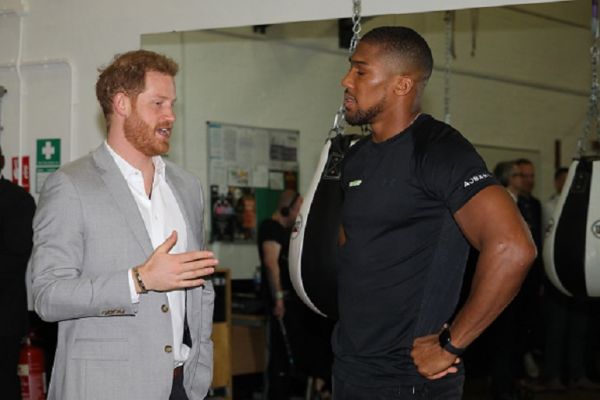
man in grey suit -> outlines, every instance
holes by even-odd
[[[96,86],[96,93],[105,115],[108,133],[106,142],[90,154],[63,167],[46,179],[34,220],[34,247],[32,255],[32,287],[35,310],[45,321],[59,321],[57,349],[48,400],[132,400],[200,400],[206,395],[212,379],[212,347],[211,336],[214,293],[212,283],[206,277],[214,272],[217,261],[211,252],[203,250],[203,194],[198,179],[161,157],[167,151],[175,117],[173,106],[176,99],[174,80],[178,67],[170,58],[148,51],[138,50],[119,55],[101,73]]]

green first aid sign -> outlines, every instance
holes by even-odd
[[[51,139],[38,139],[36,143],[36,193],[40,193],[44,182],[49,175],[60,167],[61,157],[61,139],[57,138]]]
[[[39,167],[59,167],[61,158],[60,139],[56,138],[57,139],[38,139],[36,147],[37,148],[36,155],[36,165]]]

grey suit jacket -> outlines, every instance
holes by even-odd
[[[128,283],[128,269],[141,264],[151,255],[153,248],[137,206],[126,182],[106,148],[103,144],[92,153],[63,167],[48,177],[43,187],[34,221],[34,247],[31,260],[32,286],[35,310],[45,321],[59,321],[58,342],[48,400],[67,400],[168,400],[172,384],[173,357],[169,350],[173,343],[171,320],[166,293],[151,292],[141,295],[139,304],[132,304]],[[187,314],[193,346],[185,366],[184,384],[190,400],[204,399],[212,378],[213,348],[211,338],[214,292],[212,284],[208,280],[205,286],[187,290]],[[166,180],[175,196],[187,225],[188,250],[199,250],[203,243],[203,199],[201,186],[197,178],[166,160]]]

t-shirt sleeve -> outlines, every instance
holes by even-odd
[[[431,195],[442,200],[453,214],[461,208],[476,194],[487,186],[499,184],[497,180],[489,171],[484,161],[471,144],[457,131],[453,131],[430,145],[423,160],[422,169],[422,177],[424,185]]]
[[[278,223],[274,221],[269,219],[264,222],[261,226],[261,242],[263,243],[268,241],[272,241],[280,243],[281,239],[281,230],[278,226]]]

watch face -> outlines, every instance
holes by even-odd
[[[443,329],[439,335],[439,342],[441,347],[445,348],[447,344],[448,344],[451,342],[451,338],[449,329],[447,327]]]
[[[454,355],[459,356],[464,352],[464,349],[458,348],[452,345],[450,332],[448,327],[445,327],[440,334],[438,338],[439,338],[439,342],[441,347],[445,350]]]

